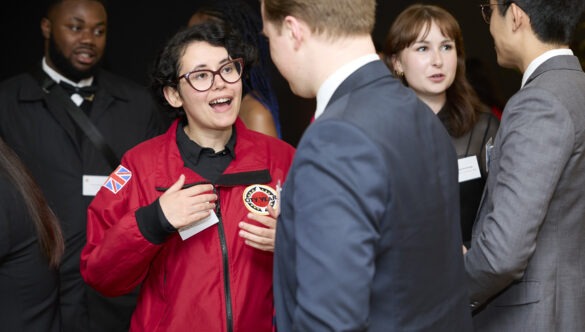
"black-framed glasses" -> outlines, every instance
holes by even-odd
[[[180,79],[184,78],[193,89],[200,92],[204,92],[210,89],[214,83],[215,76],[219,75],[224,82],[231,84],[235,83],[240,80],[243,71],[244,63],[243,58],[236,58],[238,59],[233,59],[223,65],[216,71],[205,69],[194,70],[182,75],[177,78],[177,83]]]
[[[486,24],[490,25],[491,18],[493,11],[492,6],[501,5],[508,6],[514,1],[505,1],[507,2],[490,3],[484,4],[480,4],[480,5],[482,16]]]

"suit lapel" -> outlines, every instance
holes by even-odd
[[[77,130],[75,125],[68,114],[63,105],[52,102],[49,102],[50,98],[45,98],[45,91],[43,91],[41,86],[43,81],[46,79],[50,79],[39,66],[30,73],[38,85],[40,93],[33,96],[34,91],[21,91],[18,99],[25,100],[42,99],[50,113],[52,114],[55,119],[64,129],[79,152],[80,148],[77,136]]]
[[[106,77],[100,73],[102,71],[98,71],[94,77],[95,80],[94,85],[95,83],[98,87],[95,98],[91,106],[90,117],[92,120],[92,122],[100,118],[102,114],[106,112],[106,111],[118,96],[116,91],[112,92],[116,88],[110,86]]]
[[[108,108],[113,101],[114,101],[114,97],[105,90],[99,87],[95,97],[95,99],[91,105],[90,118],[93,120],[98,119]]]

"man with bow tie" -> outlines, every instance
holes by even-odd
[[[107,16],[104,3],[100,0],[52,0],[41,22],[41,29],[45,42],[44,56],[36,70],[13,77],[0,84],[0,136],[18,153],[40,186],[53,210],[60,220],[66,240],[66,250],[60,270],[60,307],[64,331],[120,331],[127,330],[135,299],[127,298],[106,299],[89,289],[82,280],[79,270],[79,256],[86,239],[86,209],[95,194],[113,170],[112,163],[73,117],[79,111],[100,134],[114,156],[120,157],[125,151],[139,143],[164,131],[164,123],[149,93],[138,85],[101,69],[99,65],[106,44]],[[50,98],[57,90],[63,98],[58,102]]]

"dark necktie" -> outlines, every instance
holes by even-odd
[[[78,94],[79,95],[86,101],[92,102],[94,98],[97,88],[96,86],[76,87],[63,81],[60,81],[59,84],[70,96],[74,94]]]

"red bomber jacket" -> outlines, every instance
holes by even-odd
[[[272,202],[277,183],[284,181],[293,158],[294,149],[283,141],[248,130],[238,118],[235,125],[236,131],[235,157],[214,186],[218,197],[216,212],[220,222],[183,241],[177,232],[159,244],[148,241],[135,216],[140,209],[151,204],[184,173],[186,177],[185,185],[208,182],[185,166],[176,143],[177,122],[164,134],[142,143],[126,153],[119,168],[112,173],[91,204],[88,210],[87,243],[81,255],[81,273],[87,283],[106,296],[118,296],[129,292],[140,284],[140,295],[131,323],[131,331],[210,331],[259,332],[272,330],[273,304],[272,282],[273,254],[250,247],[238,235],[238,222],[247,220],[248,211],[261,210],[268,201]]]

